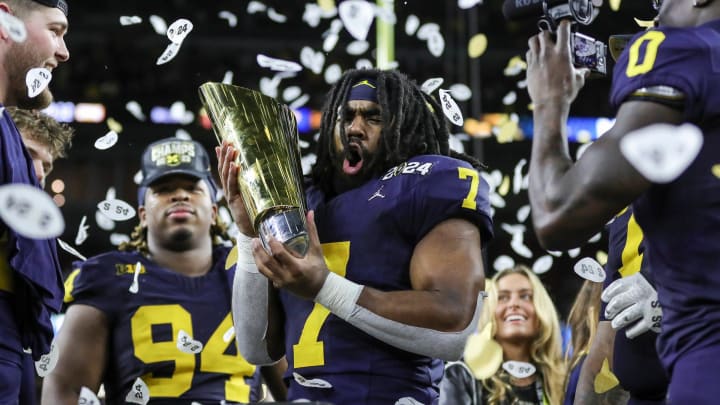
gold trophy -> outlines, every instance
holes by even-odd
[[[286,106],[259,92],[238,86],[209,82],[200,86],[199,95],[211,121],[218,143],[228,139],[239,152],[237,163],[241,170],[237,180],[249,216],[255,230],[259,235],[265,249],[269,252],[268,238],[273,237],[301,256],[306,254],[309,244],[305,218],[305,198],[303,189],[297,126],[293,112]]]

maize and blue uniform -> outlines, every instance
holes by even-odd
[[[189,277],[159,266],[138,252],[109,252],[75,264],[76,268],[66,282],[66,303],[88,305],[100,310],[107,318],[109,334],[107,350],[107,363],[103,379],[108,404],[122,404],[139,376],[149,388],[150,404],[189,404],[194,401],[206,404],[218,404],[222,401],[246,403],[261,399],[260,371],[245,361],[238,352],[231,317],[231,287],[235,269],[235,255],[228,257],[230,248],[218,247],[213,250],[213,268],[201,277]],[[202,351],[188,353],[177,348],[181,331],[189,336],[188,343],[202,343]],[[137,277],[137,294],[128,291]],[[136,275],[136,262],[140,264]]]
[[[50,314],[60,312],[63,294],[62,275],[54,239],[34,240],[19,235],[0,220],[0,404],[8,403],[15,404],[19,395],[24,357],[23,349],[31,348],[33,358],[37,360],[50,349],[53,333]],[[10,116],[0,104],[0,184],[21,183],[39,187],[30,156],[23,146],[22,138]]]
[[[308,208],[315,211],[315,219],[326,262],[330,270],[356,283],[384,291],[412,290],[409,275],[410,263],[415,247],[436,225],[449,218],[463,218],[478,226],[484,246],[493,236],[487,185],[477,172],[466,162],[444,156],[424,155],[414,157],[379,178],[372,179],[361,186],[328,199],[318,188],[311,186],[306,191]],[[286,354],[289,365],[285,378],[289,383],[288,400],[304,398],[339,404],[393,404],[403,398],[414,400],[426,405],[437,403],[439,383],[443,373],[443,361],[401,350],[372,337],[332,314],[319,304],[301,299],[281,289],[280,296],[285,315]],[[322,387],[302,379],[309,380],[323,380]]]
[[[672,183],[654,185],[633,204],[634,215],[645,234],[645,259],[651,269],[663,312],[662,331],[658,338],[658,354],[670,378],[669,402],[673,404],[714,403],[720,400],[720,374],[715,366],[720,358],[720,243],[720,117],[720,40],[720,19],[696,27],[675,28],[659,27],[637,35],[622,55],[615,68],[611,102],[616,108],[640,89],[656,86],[669,86],[684,94],[681,107],[685,120],[698,126],[703,132],[703,146],[693,163]]]

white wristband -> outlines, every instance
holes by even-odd
[[[322,287],[315,298],[314,301],[322,305],[328,309],[334,314],[344,320],[347,320],[355,309],[356,303],[364,287],[334,273],[330,272],[327,277]]]
[[[239,232],[236,238],[237,254],[237,265],[236,269],[253,273],[259,273],[259,271],[253,257],[252,248],[252,238],[249,237]]]

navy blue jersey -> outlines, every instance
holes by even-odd
[[[16,330],[20,331],[18,352],[23,348],[31,348],[36,361],[49,350],[53,335],[50,314],[60,312],[63,294],[62,275],[54,239],[37,240],[27,238],[17,234],[0,220],[0,278],[0,291],[12,292],[16,301],[13,309],[18,324]],[[30,156],[24,147],[21,136],[11,118],[0,104],[0,184],[21,183],[39,187]],[[4,340],[14,339],[10,336],[0,336]],[[16,344],[7,342],[11,347]]]
[[[483,244],[492,238],[492,225],[488,200],[488,187],[477,171],[465,162],[444,156],[427,155],[416,157],[359,187],[329,199],[317,188],[311,186],[307,191],[308,208],[315,211],[315,218],[326,261],[330,270],[357,283],[384,291],[412,290],[409,276],[410,262],[415,247],[427,233],[442,221],[452,218],[463,218],[479,226]],[[286,353],[289,364],[287,376],[291,382],[288,399],[324,400],[337,404],[393,403],[402,397],[410,397],[425,404],[432,404],[438,398],[438,384],[443,372],[442,361],[401,350],[379,341],[332,314],[321,305],[301,299],[281,290],[281,300],[285,313]],[[333,388],[307,388],[297,383],[293,377],[294,372],[307,379],[323,379]]]
[[[648,404],[654,401],[658,404],[664,404],[668,383],[667,377],[660,362],[655,346],[657,335],[651,330],[633,339],[627,339],[624,328],[619,330],[615,337],[613,356],[613,373],[618,379],[622,387],[629,392],[633,401],[641,400]],[[626,209],[621,212],[608,227],[609,237],[609,248],[606,269],[607,276],[604,285],[604,289],[608,287],[614,280],[640,272],[654,286],[652,272],[648,265],[644,253],[643,234],[633,215],[632,209]],[[608,320],[604,317],[605,305],[603,301],[600,316],[602,320]]]
[[[231,307],[231,282],[235,269],[235,263],[225,263],[230,248],[220,247],[213,252],[213,268],[202,277],[188,277],[161,267],[137,252],[110,252],[75,264],[77,269],[68,277],[66,301],[69,305],[81,304],[95,307],[106,315],[110,332],[104,381],[108,404],[125,404],[125,398],[136,378],[140,377],[148,386],[151,404],[228,401],[245,403],[259,400],[259,374],[255,367],[246,362],[238,352],[232,330]],[[183,331],[191,340],[202,343],[202,350],[198,353],[183,352],[178,347],[179,334]],[[141,263],[136,293],[130,293],[137,261]]]
[[[695,124],[704,132],[704,143],[698,157],[681,176],[669,184],[654,185],[633,204],[635,215],[645,234],[646,259],[652,271],[664,315],[661,333],[658,340],[658,351],[664,365],[672,375],[673,364],[687,352],[709,348],[720,348],[720,235],[720,125],[720,19],[698,27],[684,28],[657,28],[638,35],[624,52],[615,68],[611,100],[616,108],[636,90],[645,87],[659,85],[671,86],[684,94],[683,112],[686,121]]]

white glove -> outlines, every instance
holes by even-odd
[[[630,340],[650,330],[659,334],[662,317],[662,310],[658,301],[657,292],[639,272],[630,276],[621,278],[613,282],[602,292],[601,299],[608,303],[605,310],[605,317],[612,320],[611,325],[615,330],[628,326],[637,320],[636,324],[626,329],[625,334]]]

